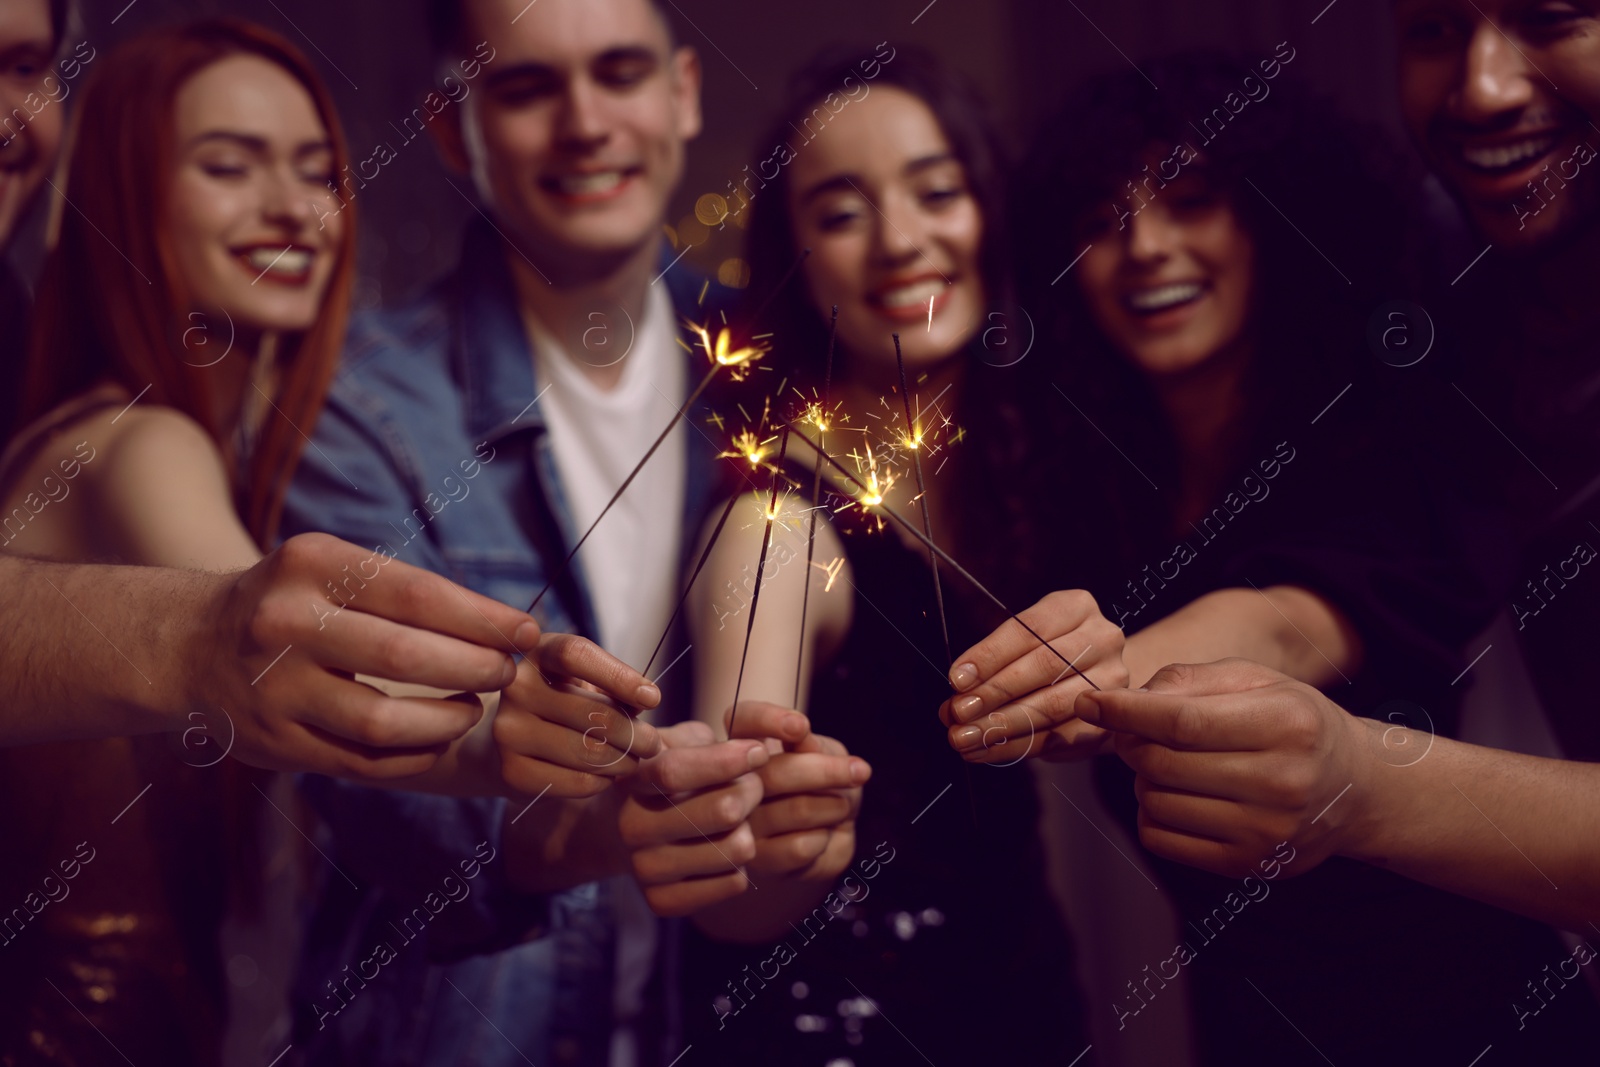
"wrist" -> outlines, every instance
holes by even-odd
[[[1404,784],[1395,771],[1406,772],[1407,765],[1395,766],[1382,757],[1396,746],[1426,745],[1415,732],[1403,727],[1389,726],[1375,720],[1351,715],[1348,722],[1354,766],[1351,815],[1341,828],[1336,852],[1346,857],[1381,866],[1387,851],[1385,836],[1388,827],[1395,826],[1399,818],[1395,810],[1397,786]],[[1408,735],[1397,740],[1396,731]]]

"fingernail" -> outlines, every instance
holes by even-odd
[[[765,765],[770,758],[765,745],[757,745],[749,749],[748,754],[748,765],[750,769],[755,769]]]
[[[981,742],[983,730],[976,726],[966,726],[955,731],[951,734],[954,745],[961,750],[966,750],[975,747]]]
[[[964,663],[957,666],[950,675],[951,682],[958,691],[967,689],[978,680],[978,671],[974,664]]]
[[[658,687],[652,684],[647,683],[637,687],[634,698],[634,703],[642,707],[653,708],[658,704],[661,698],[661,693]]]
[[[952,703],[952,710],[957,718],[964,720],[974,717],[982,708],[982,699],[974,694],[956,698]]]
[[[785,716],[781,728],[784,733],[795,740],[802,739],[809,731],[809,720],[802,714],[796,712]]]
[[[1074,705],[1074,710],[1078,718],[1093,725],[1099,725],[1101,716],[1098,703],[1094,700],[1081,695]]]
[[[850,773],[852,784],[859,785],[865,783],[871,775],[870,765],[860,758],[852,758],[850,765]]]
[[[512,644],[520,652],[526,652],[530,650],[537,644],[540,634],[538,626],[532,622],[524,622],[517,627],[512,637]]]
[[[498,688],[504,689],[512,684],[516,677],[517,671],[517,662],[508,656],[503,662],[502,680]]]

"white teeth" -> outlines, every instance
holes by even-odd
[[[1198,297],[1204,288],[1198,283],[1172,283],[1128,294],[1125,299],[1128,305],[1136,311],[1156,311],[1186,303]]]
[[[608,192],[620,185],[624,179],[623,171],[613,170],[589,174],[564,176],[557,179],[555,183],[563,194],[574,196],[596,195]]]
[[[301,274],[310,266],[313,254],[305,249],[257,247],[248,252],[248,259],[252,267],[263,272],[269,271],[275,274]]]
[[[1538,157],[1548,151],[1555,143],[1555,137],[1537,137],[1513,144],[1493,147],[1462,147],[1461,154],[1467,163],[1476,168],[1486,170],[1497,170]]]
[[[948,287],[942,280],[930,279],[889,290],[880,294],[879,300],[886,308],[897,309],[918,305],[926,306]]]

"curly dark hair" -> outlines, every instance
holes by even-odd
[[[1033,421],[1059,421],[1069,413],[1051,383],[1063,383],[1080,405],[1120,430],[1119,440],[1158,483],[1176,483],[1177,450],[1149,385],[1094,326],[1077,285],[1054,283],[1078,249],[1071,236],[1084,215],[1122,196],[1147,196],[1151,148],[1166,156],[1185,143],[1199,155],[1194,165],[1233,209],[1256,246],[1252,328],[1258,343],[1244,384],[1248,438],[1268,431],[1261,418],[1275,406],[1326,402],[1343,384],[1364,379],[1374,363],[1365,346],[1366,319],[1375,306],[1402,293],[1410,249],[1404,188],[1416,188],[1374,131],[1353,124],[1296,84],[1295,73],[1279,64],[1274,77],[1230,55],[1208,50],[1182,52],[1143,66],[1159,91],[1137,70],[1121,70],[1091,79],[1069,95],[1054,118],[1042,128],[1014,189],[1012,227],[1023,243],[1020,253],[1021,300],[1038,322],[1042,348],[1027,368],[1037,402]],[[1248,102],[1236,115],[1223,107],[1230,94]]]

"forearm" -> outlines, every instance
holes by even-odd
[[[1600,918],[1600,765],[1533,757],[1405,731],[1403,738],[1384,724],[1364,719],[1371,764],[1355,787],[1365,792],[1343,853],[1429,884],[1587,934]]]
[[[198,706],[190,675],[209,658],[200,642],[213,606],[229,582],[226,576],[148,567],[59,564],[0,555],[0,623],[8,634],[0,646],[0,746],[154,733],[186,726],[186,714]]]
[[[517,890],[529,893],[554,892],[631,871],[629,852],[623,845],[618,829],[618,816],[623,798],[621,786],[615,786],[596,796],[582,799],[541,798],[532,802],[512,800],[508,807],[509,818],[502,831],[508,877]]]
[[[1133,685],[1142,686],[1156,671],[1170,663],[1206,663],[1233,657],[1249,659],[1318,688],[1339,681],[1360,667],[1360,638],[1342,614],[1313,592],[1293,586],[1270,586],[1265,589],[1223,589],[1201,596],[1180,610],[1128,638],[1123,656]]]
[[[737,943],[759,943],[769,941],[787,932],[791,924],[812,911],[826,896],[830,887],[838,879],[836,874],[830,879],[818,879],[766,877],[739,896],[697,912],[693,917],[696,926],[708,936],[718,940]]]

